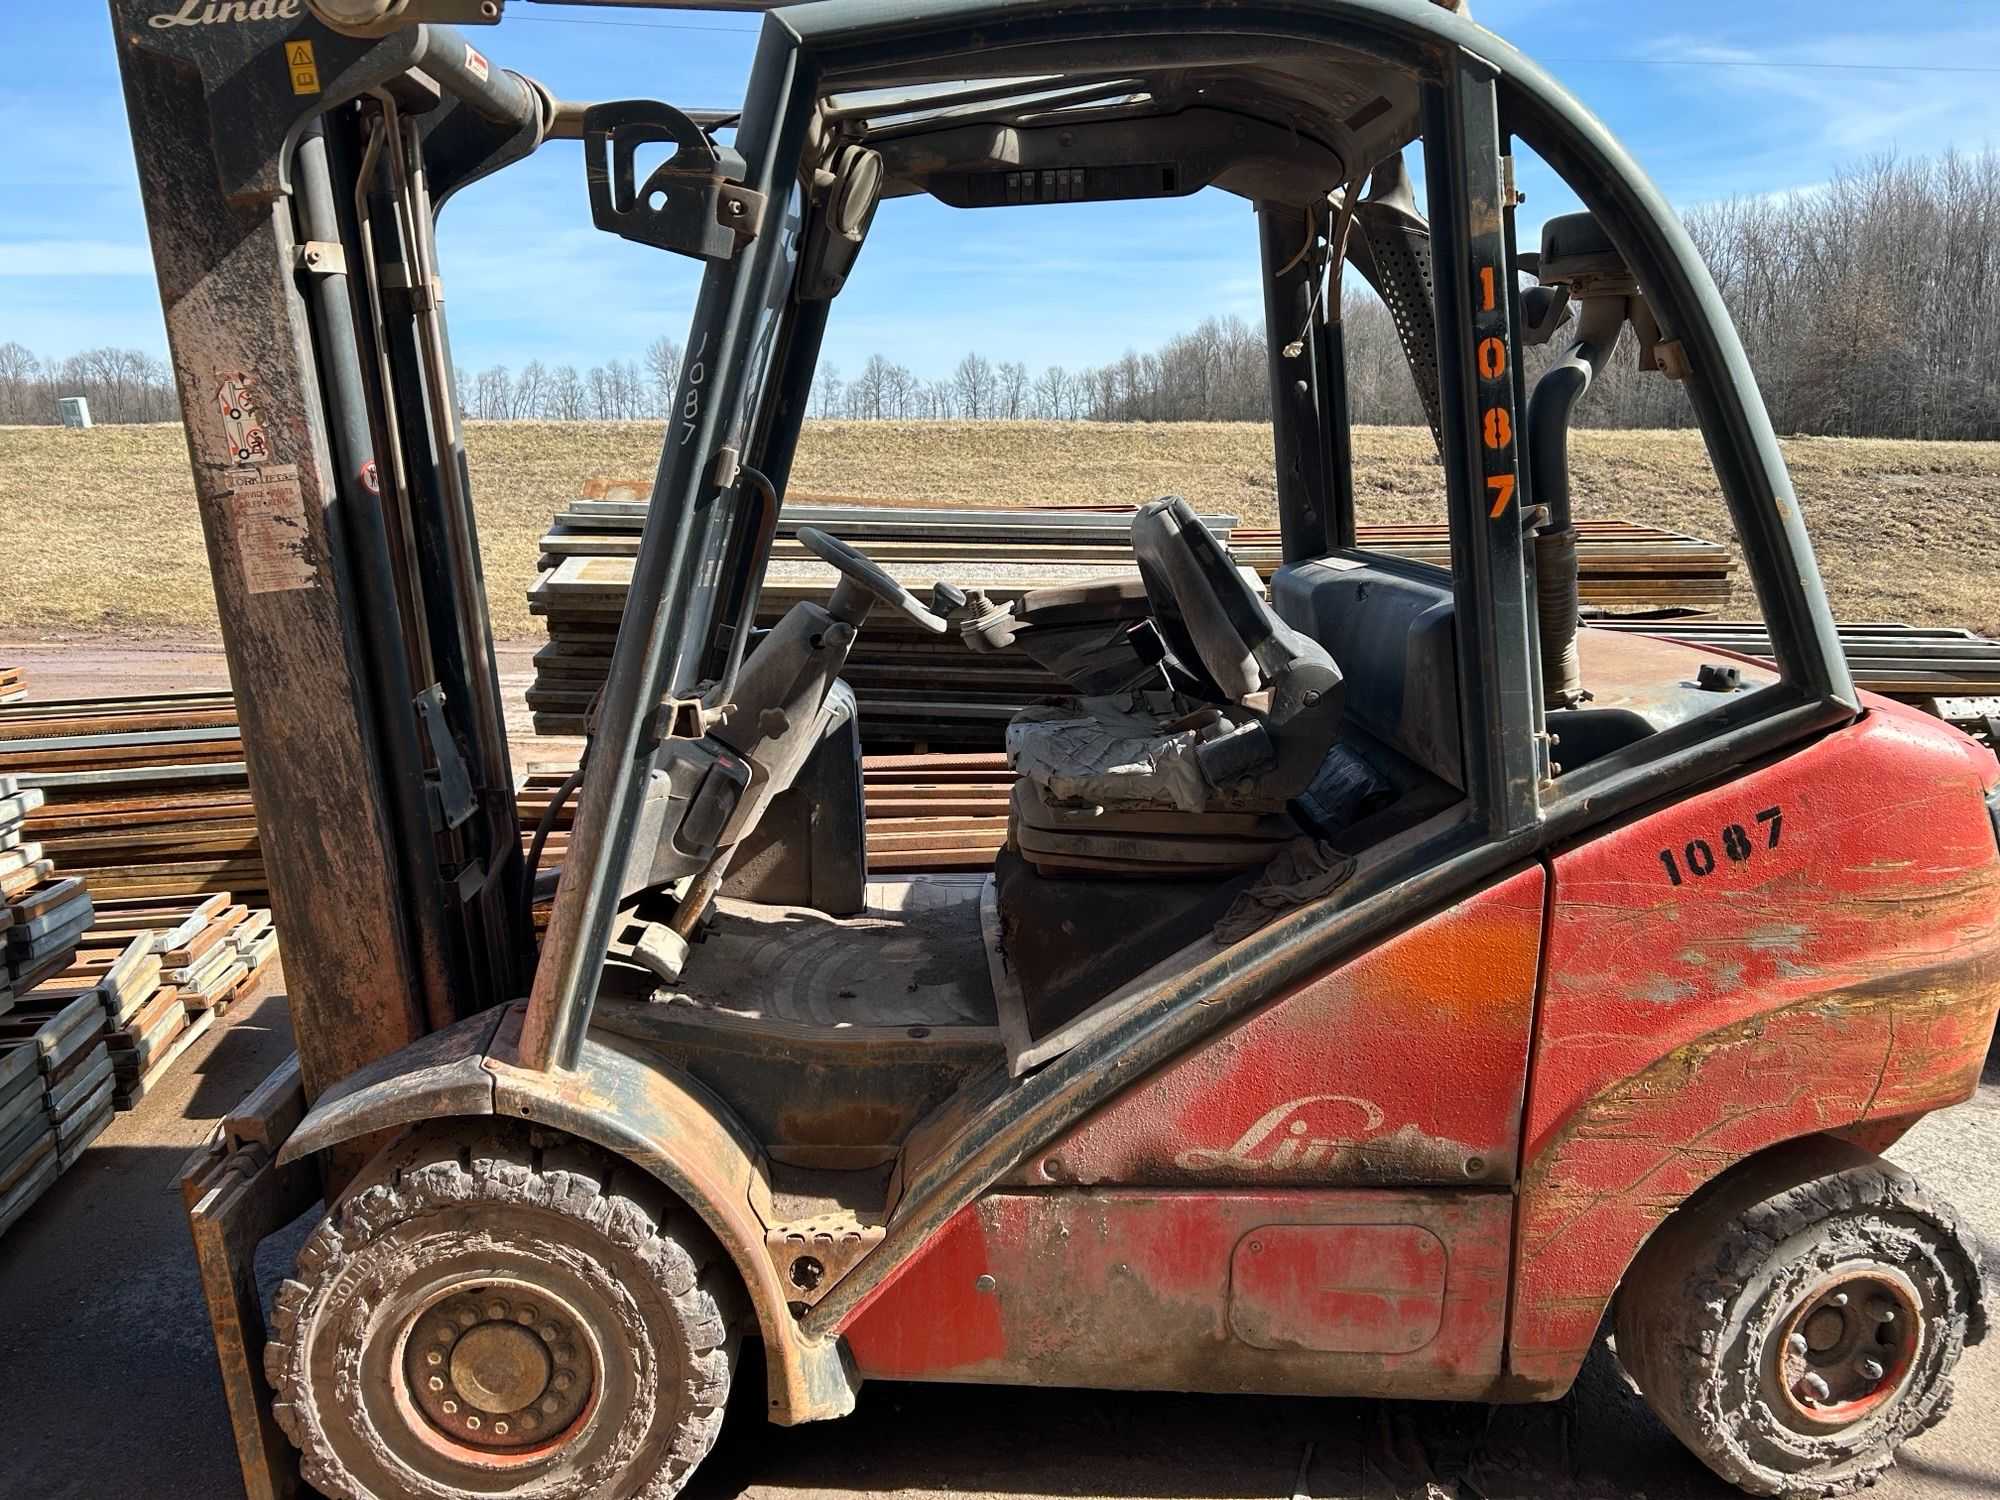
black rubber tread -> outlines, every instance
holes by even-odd
[[[1984,1337],[1987,1316],[1978,1244],[1948,1205],[1928,1194],[1914,1177],[1882,1159],[1831,1138],[1817,1138],[1769,1153],[1684,1206],[1656,1232],[1629,1269],[1615,1309],[1618,1359],[1666,1425],[1720,1476],[1751,1494],[1810,1500],[1843,1495],[1872,1484],[1894,1463],[1898,1446],[1941,1420],[1952,1402],[1951,1373],[1964,1347]],[[1912,1382],[1901,1397],[1870,1419],[1830,1436],[1807,1436],[1780,1422],[1761,1397],[1758,1365],[1784,1303],[1784,1280],[1803,1281],[1823,1265],[1848,1264],[1859,1249],[1909,1273],[1932,1304],[1933,1319]]]
[[[613,1487],[600,1481],[530,1485],[508,1492],[535,1500],[569,1500],[586,1495],[614,1500],[668,1500],[680,1491],[719,1436],[736,1356],[739,1295],[735,1271],[698,1221],[654,1177],[568,1138],[480,1125],[478,1134],[439,1126],[405,1137],[367,1167],[300,1248],[294,1276],[280,1284],[264,1366],[275,1395],[274,1417],[301,1453],[302,1476],[328,1500],[407,1500],[404,1492],[381,1492],[350,1471],[328,1442],[307,1373],[312,1318],[359,1251],[392,1227],[480,1205],[503,1204],[547,1211],[591,1232],[610,1250],[628,1287],[635,1273],[665,1295],[686,1354],[679,1404],[682,1417],[662,1460],[651,1474],[623,1473]],[[469,1492],[429,1485],[415,1492],[441,1500]]]

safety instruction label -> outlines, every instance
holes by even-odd
[[[229,504],[234,524],[237,553],[247,593],[257,594],[309,588],[317,586],[319,570],[309,555],[310,543],[303,494],[296,464],[229,470]]]
[[[490,75],[489,63],[481,53],[468,44],[465,49],[465,61],[467,70],[483,82],[489,81]]]
[[[298,95],[317,94],[321,88],[312,42],[308,40],[293,40],[284,45],[294,93]]]

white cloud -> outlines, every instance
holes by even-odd
[[[147,245],[99,240],[61,239],[0,242],[0,277],[133,276],[151,276],[154,268]]]

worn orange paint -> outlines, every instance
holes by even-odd
[[[1510,1363],[1515,1374],[1554,1393],[1572,1380],[1629,1260],[1656,1224],[1693,1190],[1742,1158],[1785,1139],[1919,1114],[1968,1097],[2000,1008],[2000,865],[1981,793],[1996,777],[1992,756],[1930,718],[1875,699],[1863,720],[1779,762],[1582,844],[1554,860],[1549,950],[1528,1105]],[[1769,819],[1756,814],[1781,809],[1781,834],[1771,848]]]
[[[858,1372],[865,1377],[1153,1389],[1470,1397],[1492,1392],[1500,1375],[1512,1215],[1509,1195],[1499,1192],[1294,1191],[1187,1193],[1071,1189],[992,1193],[964,1210],[841,1329]],[[1233,1269],[1254,1253],[1286,1261],[1242,1296]]]
[[[1255,1183],[1415,1185],[1512,1182],[1543,917],[1544,871],[1535,865],[1437,914],[1264,1008],[1114,1101],[1030,1159],[1016,1181],[1174,1185]]]

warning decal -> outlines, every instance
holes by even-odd
[[[293,90],[296,95],[317,94],[321,89],[312,43],[308,40],[293,40],[284,45]]]
[[[468,43],[465,49],[465,61],[467,70],[483,82],[490,81],[489,65],[486,58]]]
[[[275,465],[230,471],[229,505],[233,520],[237,554],[247,593],[257,594],[317,587],[317,565],[308,557],[309,541],[303,496],[296,465]]]
[[[244,370],[219,375],[216,403],[222,417],[229,451],[227,461],[232,466],[259,465],[269,459],[271,455],[259,408],[260,400],[255,377]]]

